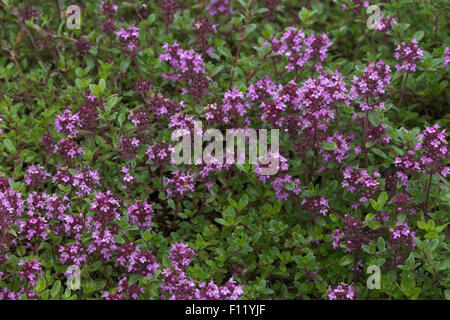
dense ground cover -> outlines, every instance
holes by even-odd
[[[1,0],[0,5],[0,276],[0,299],[449,299],[448,215],[450,204],[447,125],[449,121],[449,9],[447,1],[350,1],[280,0],[38,1]],[[194,121],[202,121],[203,129],[252,128],[280,129],[279,165],[276,175],[261,175],[262,163],[175,165],[171,159],[171,133],[178,128],[194,133]],[[72,13],[62,14],[70,4],[80,6],[80,29],[75,28]],[[374,7],[376,3],[381,11],[380,19]]]

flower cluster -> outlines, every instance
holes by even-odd
[[[137,202],[128,207],[127,213],[130,218],[130,223],[137,226],[141,228],[150,230],[151,228],[152,214],[154,211],[151,204],[148,204],[147,201],[137,201]]]
[[[44,184],[48,177],[52,176],[51,175],[45,171],[45,168],[39,164],[35,165],[30,166],[27,170],[27,174],[25,176],[25,183],[31,187],[36,188]]]
[[[237,285],[232,276],[223,287],[216,284],[210,279],[209,283],[203,282],[198,284],[186,275],[186,269],[195,253],[194,251],[182,243],[172,244],[169,254],[171,262],[172,268],[165,268],[163,271],[164,278],[161,287],[163,299],[167,297],[172,300],[189,300],[193,299],[200,300],[237,300],[243,294],[242,285]]]
[[[122,167],[121,171],[124,175],[122,179],[123,184],[122,187],[124,189],[128,189],[132,184],[134,180],[134,178],[129,172],[130,169],[124,166],[125,167]]]
[[[390,228],[389,231],[391,233],[392,237],[388,243],[395,249],[404,248],[409,248],[407,247],[413,248],[416,246],[415,239],[414,240],[415,232],[411,231],[407,224],[400,221],[396,221],[395,228]]]
[[[209,4],[206,6],[205,10],[208,11],[211,16],[213,16],[217,14],[222,14],[226,16],[227,16],[233,13],[233,11],[230,5],[230,0],[210,0]]]
[[[301,184],[300,179],[294,178],[290,175],[286,174],[283,174],[276,178],[270,183],[273,188],[275,192],[276,197],[279,201],[288,200],[292,196],[300,194],[301,190],[300,186]]]
[[[78,145],[77,144],[72,138],[68,138],[64,139],[62,139],[54,146],[54,150],[55,154],[56,152],[60,154],[60,155],[65,161],[69,161],[73,160],[76,156],[81,156],[82,154],[82,147]]]
[[[351,285],[346,284],[344,283],[340,283],[336,288],[332,288],[330,285],[328,288],[328,299],[331,300],[354,300],[357,295],[356,289]]]
[[[446,139],[447,135],[445,128],[441,130],[439,125],[435,124],[434,126],[426,127],[423,133],[418,136],[419,142],[415,145],[415,150],[421,152],[420,161],[421,165],[434,173],[439,173],[445,177],[450,173],[450,167],[445,166],[445,161],[450,157],[449,154],[448,143]]]
[[[109,2],[104,2],[102,1],[100,6],[102,10],[103,15],[105,15],[105,19],[102,21],[101,30],[107,34],[110,35],[114,33],[116,29],[115,22],[112,17],[117,13],[118,9],[118,6],[112,2],[108,1]]]
[[[448,63],[450,62],[450,47],[446,47],[445,50],[444,55],[445,53],[444,58],[444,67],[447,71],[448,67]]]
[[[37,283],[36,279],[43,274],[41,265],[37,260],[33,258],[32,260],[27,262],[22,259],[19,261],[18,265],[22,267],[20,273],[19,271],[21,281],[25,280],[27,284],[33,286]]]
[[[118,210],[120,206],[119,201],[115,199],[111,191],[107,190],[104,194],[103,192],[98,192],[93,200],[89,210],[95,211],[93,217],[88,217],[88,222],[94,221],[94,225],[96,229],[105,228],[106,224],[116,219],[120,219],[120,214]]]
[[[123,135],[118,141],[118,152],[121,157],[125,160],[129,160],[135,157],[138,151],[139,143],[140,143],[138,139],[134,137],[132,137],[128,135]]]
[[[145,276],[149,279],[152,277],[159,267],[159,264],[155,262],[155,258],[151,252],[147,251],[142,251],[137,247],[136,250],[130,255],[129,259],[128,268],[128,272]]]
[[[326,34],[322,34],[316,35],[313,33],[308,36],[301,30],[299,30],[294,27],[290,27],[281,37],[279,41],[277,38],[272,40],[272,49],[276,49],[273,51],[284,56],[288,59],[288,63],[285,69],[290,72],[296,71],[304,69],[307,62],[312,62],[315,70],[317,71],[322,69],[322,62],[326,59],[328,50],[332,43]]]
[[[361,76],[354,76],[352,83],[354,84],[350,89],[350,93],[353,99],[360,98],[361,100],[360,108],[364,111],[376,109],[384,109],[384,102],[375,99],[385,95],[387,86],[390,84],[391,78],[389,74],[391,70],[389,66],[381,60],[376,63],[370,63],[364,70]]]
[[[409,43],[403,42],[397,46],[396,51],[394,55],[396,59],[401,61],[402,65],[398,64],[394,67],[396,67],[397,71],[404,70],[410,72],[415,72],[417,65],[423,56],[423,50],[418,47],[418,43],[416,39],[414,39]]]
[[[192,94],[198,102],[205,93],[209,86],[209,82],[207,78],[204,74],[206,71],[204,62],[202,57],[192,49],[188,50],[183,50],[176,41],[172,46],[167,43],[164,44],[163,49],[166,51],[160,55],[160,60],[166,62],[175,69],[174,73],[168,75],[163,73],[163,77],[175,82],[180,79],[184,79],[188,87],[181,90],[183,94],[188,93]]]
[[[357,190],[361,191],[361,197],[357,200],[361,203],[369,201],[370,197],[371,199],[381,183],[376,179],[380,177],[380,175],[377,171],[372,174],[368,174],[367,170],[351,167],[347,167],[343,173],[344,179],[341,186],[345,187],[348,192],[353,193]],[[352,207],[357,208],[359,205],[358,201],[352,205]]]
[[[372,240],[377,238],[377,232],[373,230],[368,229],[364,227],[364,222],[360,221],[355,217],[349,216],[347,213],[344,217],[344,227],[341,232],[341,229],[336,229],[333,234],[331,234],[333,248],[337,249],[341,243],[345,248],[347,252],[353,252],[356,250],[360,250],[362,246],[368,244]]]
[[[118,31],[116,32],[116,36],[117,38],[127,50],[125,51],[126,53],[131,55],[135,55],[140,45],[139,36],[139,29],[133,25],[131,25],[127,28],[122,28]]]
[[[164,0],[160,1],[160,8],[163,12],[163,13],[162,17],[165,25],[167,26],[171,24],[173,20],[174,15],[179,8],[179,4],[178,0]]]
[[[189,172],[187,173],[176,170],[172,172],[173,177],[167,179],[166,184],[166,191],[168,196],[176,195],[178,197],[182,197],[186,194],[190,192],[194,192],[195,183],[194,179]]]
[[[309,213],[314,216],[321,215],[326,215],[328,212],[330,208],[327,199],[323,197],[318,196],[314,196],[309,198],[304,198],[301,203],[305,208],[305,210]]]
[[[163,141],[164,142],[158,143],[156,142],[147,149],[146,154],[148,156],[148,160],[154,163],[159,167],[162,168],[169,164],[173,165],[173,161],[171,156],[174,149],[171,145],[169,145]]]

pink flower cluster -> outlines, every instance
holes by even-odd
[[[328,288],[328,300],[354,300],[357,294],[356,290],[352,285],[348,285],[344,283],[340,283],[336,288],[332,288],[330,285]]]
[[[48,177],[52,176],[44,170],[46,169],[38,163],[37,165],[33,165],[28,168],[25,177],[25,183],[31,187],[36,188],[44,184]]]
[[[361,76],[354,76],[350,90],[350,94],[353,99],[360,98],[361,102],[360,107],[362,111],[377,109],[384,109],[384,102],[380,101],[378,98],[382,97],[386,92],[386,87],[390,84],[391,78],[389,74],[391,70],[389,66],[381,60],[376,63],[370,63],[364,70]]]
[[[209,283],[203,282],[198,284],[186,275],[186,269],[195,253],[194,251],[182,243],[178,243],[172,245],[169,255],[171,262],[172,268],[165,268],[163,271],[164,278],[161,285],[162,299],[168,298],[172,300],[236,300],[243,294],[242,285],[236,285],[236,281],[231,277],[224,286],[217,285],[211,279]]]
[[[412,232],[407,224],[400,221],[396,221],[395,228],[390,228],[389,231],[391,233],[392,237],[389,242],[389,243],[393,249],[406,248],[410,247],[412,248],[416,247],[414,236],[415,236],[415,232]]]
[[[341,242],[345,248],[347,252],[353,252],[356,250],[360,250],[362,246],[368,244],[372,239],[376,238],[376,232],[371,230],[364,229],[364,222],[360,221],[355,217],[349,216],[347,213],[344,217],[344,227],[342,231],[340,229],[336,229],[334,233],[331,234],[332,244],[333,248],[336,250]]]
[[[209,79],[204,75],[206,71],[204,62],[202,57],[192,49],[188,50],[183,50],[176,41],[172,46],[166,43],[162,46],[166,53],[160,54],[160,60],[166,62],[175,69],[174,73],[168,75],[163,73],[163,78],[169,79],[174,82],[178,81],[179,79],[183,79],[186,81],[187,87],[181,89],[183,94],[188,93],[192,94],[197,101],[199,101],[209,86]]]
[[[174,148],[163,141],[162,143],[156,143],[156,142],[147,149],[146,154],[148,156],[148,160],[151,162],[155,163],[158,167],[162,168],[169,164],[173,165],[173,161],[171,155],[174,150]]]
[[[381,176],[378,172],[374,172],[371,176],[366,170],[353,167],[347,167],[343,173],[344,179],[341,186],[345,187],[348,192],[353,193],[357,190],[361,190],[361,196],[358,201],[361,203],[369,201],[370,197],[371,199],[381,183],[376,180]],[[357,208],[359,205],[357,202],[352,205],[353,208]]]
[[[36,279],[43,274],[41,264],[34,258],[27,262],[22,259],[19,261],[18,265],[22,267],[19,273],[20,276],[20,280],[24,280],[29,284],[32,286],[35,286],[37,282]]]
[[[136,54],[137,50],[138,49],[140,45],[139,38],[139,29],[133,25],[131,25],[127,28],[122,28],[118,31],[116,32],[116,36],[117,38],[128,51],[126,51],[127,53],[132,55]]]
[[[68,109],[66,109],[63,113],[58,115],[55,120],[54,124],[57,131],[57,132],[66,134],[67,135],[71,135],[74,137],[76,137],[78,133],[78,128],[82,127],[81,126],[80,119],[78,115],[79,114],[74,114]]]
[[[224,15],[227,16],[233,13],[233,11],[230,5],[230,0],[210,0],[209,4],[206,6],[205,10],[208,11],[211,16],[213,16],[219,13]]]
[[[309,213],[314,216],[322,215],[326,215],[328,212],[330,208],[327,199],[323,197],[317,196],[313,196],[308,198],[304,198],[301,203],[305,208],[305,210]]]
[[[314,65],[314,70],[318,71],[323,68],[321,63],[326,59],[328,49],[332,44],[327,35],[323,34],[318,35],[312,34],[307,37],[303,30],[299,30],[294,27],[290,27],[281,37],[280,40],[276,39],[272,39],[272,50],[276,53],[280,54],[288,59],[288,63],[286,67],[287,71],[291,72],[303,69],[307,62],[311,61]]]
[[[403,42],[396,47],[396,51],[394,55],[396,59],[401,61],[402,65],[398,64],[395,66],[398,71],[404,70],[406,71],[415,72],[417,65],[423,56],[423,50],[418,47],[418,43],[416,39],[414,39],[409,43]]]
[[[109,223],[115,219],[120,220],[120,212],[118,211],[120,204],[118,200],[114,196],[111,191],[108,190],[104,193],[99,191],[94,198],[90,207],[90,208],[94,213],[93,217],[88,217],[88,223],[93,220],[95,229],[102,229]]]
[[[154,211],[151,204],[148,204],[147,201],[137,201],[128,207],[127,214],[130,218],[130,223],[144,229],[150,230],[151,228],[152,214]]]
[[[444,67],[447,71],[448,67],[448,63],[450,62],[450,47],[446,47],[445,49],[444,56]],[[0,132],[1,134],[1,130]]]
[[[167,179],[166,184],[166,192],[169,197],[173,195],[178,197],[182,197],[186,194],[190,192],[194,192],[195,182],[193,178],[190,173],[186,173],[179,170],[176,170],[172,172],[173,177]]]

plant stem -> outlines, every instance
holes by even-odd
[[[368,116],[369,110],[366,110],[364,122],[363,134],[362,145],[362,150],[365,156],[366,166],[367,168],[368,166],[368,157],[366,145],[367,144],[367,140],[368,122]],[[368,105],[370,104],[368,103],[367,103]]]
[[[242,45],[247,27],[250,22],[251,17],[253,8],[256,0],[252,0],[252,1],[248,10],[247,17],[245,25],[240,34],[240,39],[237,50],[235,56],[234,64],[233,64],[230,82],[229,87],[229,89],[231,89],[233,83],[235,70],[239,57]]]
[[[424,214],[426,214],[428,213],[428,209],[429,197],[431,188],[432,180],[432,174],[433,170],[430,170],[429,179],[426,191],[426,197],[424,209]]]
[[[403,85],[400,98],[399,102],[398,107],[402,107],[401,106],[404,96],[406,90],[406,86],[409,74],[409,72],[407,72],[406,75]]]

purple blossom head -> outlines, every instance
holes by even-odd
[[[27,262],[22,259],[19,261],[18,265],[21,266],[21,271],[19,272],[20,278],[21,281],[25,280],[27,284],[29,284],[33,287],[35,286],[37,282],[36,280],[38,277],[43,275],[41,264],[35,259],[34,258]]]
[[[230,0],[210,0],[209,4],[205,7],[205,10],[208,11],[211,16],[215,16],[217,14],[222,14],[226,16],[227,16],[233,13],[233,11],[230,5]]]
[[[79,38],[81,39],[76,40],[75,45],[76,50],[80,55],[84,55],[91,47],[91,45],[88,40],[84,38]]]
[[[182,172],[178,170],[172,172],[172,178],[168,178],[166,184],[166,191],[168,196],[174,195],[178,197],[182,197],[186,194],[190,192],[194,192],[195,181],[194,180],[190,173]]]
[[[444,67],[447,71],[448,67],[448,63],[450,62],[450,47],[446,47],[445,49],[444,56]]]
[[[409,43],[403,42],[396,47],[396,51],[394,55],[396,59],[401,61],[401,64],[398,64],[395,66],[398,71],[404,70],[408,72],[415,72],[417,65],[423,56],[423,50],[418,47],[418,43],[416,39],[414,39]]]
[[[234,88],[226,92],[222,101],[223,105],[223,109],[225,113],[229,114],[230,117],[234,115],[238,117],[243,116],[247,113],[250,104],[246,100],[244,93],[240,92],[238,88],[234,87]]]
[[[152,81],[144,78],[140,78],[135,84],[133,91],[138,94],[144,95],[144,96],[151,92],[152,88]]]
[[[45,168],[39,164],[35,165],[31,165],[27,170],[27,172],[25,176],[25,183],[30,186],[36,188],[43,184],[44,184],[47,179],[47,178],[51,176],[50,174],[46,172]]]
[[[328,200],[324,197],[317,196],[313,196],[308,198],[304,198],[301,203],[307,212],[314,216],[322,215],[326,215],[327,214],[330,207],[329,208]]]
[[[55,127],[57,131],[57,132],[62,133],[76,137],[78,133],[78,128],[82,127],[81,126],[80,119],[78,115],[79,114],[74,114],[68,109],[66,109],[63,113],[57,116],[55,120]]]
[[[144,229],[150,230],[151,228],[152,214],[154,211],[151,204],[148,204],[147,201],[137,201],[129,206],[127,213],[130,218],[130,223]]]
[[[122,28],[118,31],[116,32],[116,36],[118,40],[122,43],[123,48],[126,53],[130,55],[135,55],[140,45],[139,38],[139,29],[133,25],[131,25],[127,28]]]
[[[300,179],[293,177],[287,174],[283,174],[271,181],[271,184],[275,192],[275,195],[278,201],[285,201],[289,199],[289,197],[300,194],[301,190],[300,185]]]
[[[118,152],[121,157],[125,160],[129,160],[135,157],[138,151],[138,148],[140,143],[138,139],[127,135],[123,135],[118,141]]]
[[[160,8],[163,12],[162,19],[163,17],[163,21],[166,26],[170,25],[173,21],[174,15],[179,8],[180,6],[178,0],[162,0],[158,3],[160,3]]]
[[[119,282],[118,287],[118,295],[119,293],[122,299],[122,295],[123,295],[129,299],[132,299],[137,300],[140,295],[140,294],[144,292],[144,289],[139,287],[138,283],[129,284],[129,279],[128,281],[127,277],[123,277]]]
[[[340,283],[336,288],[332,288],[330,285],[328,288],[328,300],[354,300],[356,297],[357,293],[355,289],[352,285],[348,285],[344,283]]]
[[[162,143],[155,143],[149,147],[146,153],[147,156],[149,161],[154,163],[160,168],[164,167],[169,164],[173,165],[172,154],[174,150],[174,148],[163,141]]]
[[[81,156],[82,154],[82,147],[77,145],[72,139],[73,138],[69,138],[65,139],[61,139],[54,147],[54,152],[55,152],[59,153],[62,158],[67,161],[73,160],[76,156]]]
[[[77,168],[72,176],[72,183],[73,187],[77,190],[77,195],[81,197],[91,194],[100,184],[100,176],[97,170],[92,170],[92,168],[88,166],[85,166],[81,168]]]
[[[194,251],[186,244],[182,243],[177,243],[172,245],[169,254],[169,259],[170,257],[172,267],[177,271],[184,271],[186,268],[190,263],[193,256],[196,255]]]
[[[390,84],[391,78],[389,74],[391,70],[389,66],[380,60],[378,63],[370,63],[364,70],[362,75],[358,77],[355,75],[352,82],[353,84],[350,90],[350,94],[353,99],[360,98],[362,102],[361,102],[360,106],[363,111],[377,109],[384,109],[384,103],[375,99],[376,98],[384,95],[387,87]]]
[[[131,273],[139,274],[145,276],[149,279],[152,277],[159,267],[159,265],[156,260],[152,253],[148,251],[142,251],[139,249],[135,250],[130,256],[130,258],[127,271]]]
[[[84,103],[80,108],[76,114],[79,120],[80,126],[82,129],[93,131],[98,128],[99,124],[99,122],[98,118],[99,114],[97,108],[94,104],[90,103]]]
[[[105,193],[101,192],[98,192],[93,200],[91,205],[90,210],[94,212],[94,216],[88,218],[88,222],[90,221],[94,221],[94,226],[98,229],[113,221],[115,219],[120,220],[120,213],[118,210],[120,206],[119,202],[114,196],[111,191],[107,190]]]
[[[100,5],[101,8],[103,12],[103,14],[109,17],[111,17],[115,15],[115,14],[118,10],[118,6],[112,2],[110,1],[105,1],[107,2],[102,1]]]

